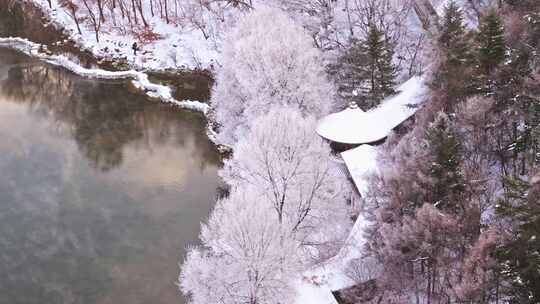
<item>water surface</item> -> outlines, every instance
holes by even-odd
[[[84,79],[57,68],[40,63],[10,51],[0,49],[0,304],[93,304],[184,303],[175,284],[179,271],[178,264],[183,258],[186,246],[197,242],[200,221],[206,218],[213,204],[219,182],[217,171],[220,161],[217,152],[205,135],[205,123],[202,115],[184,111],[162,104],[130,91],[130,86],[124,81],[100,81]]]

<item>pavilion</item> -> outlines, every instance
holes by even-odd
[[[360,195],[364,197],[367,191],[366,187],[365,176],[369,173],[377,170],[377,144],[381,142],[405,121],[415,114],[424,100],[426,88],[422,77],[415,76],[404,83],[397,89],[399,93],[383,101],[380,106],[366,112],[356,107],[351,107],[340,112],[328,115],[319,121],[316,131],[319,135],[332,143],[334,147],[338,146],[338,150],[342,151],[341,156],[354,183]]]

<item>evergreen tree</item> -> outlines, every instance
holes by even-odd
[[[471,64],[471,55],[469,51],[469,41],[463,20],[463,15],[460,9],[456,3],[452,1],[445,7],[444,16],[440,31],[440,35],[438,41],[438,45],[441,55],[441,61],[438,72],[435,79],[435,84],[444,91],[447,98],[447,109],[452,109],[454,104],[466,96],[467,90],[467,86],[471,83],[471,79],[466,75],[470,75],[469,69]]]
[[[479,48],[478,55],[479,62],[482,73],[488,74],[505,59],[506,45],[504,35],[504,29],[502,20],[495,10],[491,10],[485,17],[480,25],[480,31],[478,35]]]
[[[344,55],[340,59],[335,69],[335,73],[337,74],[338,81],[338,89],[343,98],[347,100],[350,103],[354,103],[360,106],[365,97],[364,91],[365,81],[369,76],[367,65],[368,60],[363,43],[355,39],[352,42],[350,47]]]
[[[540,303],[540,226],[540,184],[537,179],[532,186],[527,182],[518,178],[508,178],[504,180],[507,191],[505,199],[501,201],[496,212],[515,224],[510,241],[497,251],[497,258],[499,259],[500,271],[503,276],[507,278],[511,285],[510,290],[506,291],[512,300],[511,303],[517,303],[522,304],[531,303]]]
[[[461,64],[467,56],[467,42],[465,37],[466,33],[462,12],[458,5],[452,0],[445,8],[444,13],[444,17],[438,44],[447,51],[447,61],[456,65]]]
[[[437,116],[434,122],[430,124],[426,132],[426,139],[428,150],[427,169],[427,175],[430,184],[426,190],[425,201],[434,205],[452,214],[463,214],[462,206],[458,203],[462,201],[462,195],[465,190],[465,183],[461,168],[462,158],[462,148],[453,123],[449,117],[441,111]]]
[[[392,62],[394,53],[393,48],[385,39],[383,33],[372,24],[366,38],[365,45],[368,56],[369,84],[367,95],[370,106],[375,106],[385,97],[395,93],[394,89],[396,73],[396,69]]]
[[[362,109],[367,110],[376,106],[386,97],[395,93],[394,87],[397,74],[397,70],[393,62],[394,49],[392,44],[387,41],[384,35],[377,27],[372,25],[366,38],[360,41],[354,41],[352,45],[345,55],[341,58],[339,70],[341,86],[340,90],[342,94],[346,98],[357,103]]]

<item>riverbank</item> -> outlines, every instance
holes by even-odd
[[[135,60],[131,60],[117,56],[109,56],[102,54],[87,46],[85,42],[71,31],[65,24],[55,17],[57,9],[50,9],[41,5],[36,1],[20,1],[0,0],[0,37],[20,37],[41,45],[39,50],[48,55],[59,55],[86,69],[99,69],[112,72],[133,70],[142,71],[150,76],[151,82],[167,86],[171,88],[172,97],[178,100],[196,100],[204,103],[209,100],[209,92],[213,82],[212,70],[195,67],[174,68],[168,67],[157,69],[135,64]]]
[[[127,62],[117,58],[103,58],[95,55],[83,48],[66,34],[62,26],[49,20],[41,8],[31,1],[24,1],[12,2],[8,0],[0,0],[0,46],[2,47],[14,49],[27,55],[64,68],[80,76],[105,79],[131,79],[134,88],[157,100],[177,106],[181,108],[202,113],[207,120],[207,134],[210,140],[216,144],[221,152],[227,152],[227,148],[217,143],[212,121],[208,119],[210,91],[213,83],[213,78],[210,70],[194,70],[170,69],[139,71],[132,67]]]
[[[135,88],[139,89],[152,98],[158,99],[164,102],[173,104],[186,109],[198,111],[206,115],[210,107],[206,104],[198,101],[187,100],[179,101],[172,97],[171,89],[167,86],[156,84],[150,82],[147,74],[133,70],[123,71],[109,71],[101,69],[89,69],[75,63],[65,56],[61,55],[54,55],[49,52],[43,52],[44,46],[22,38],[0,38],[0,47],[9,48],[19,51],[27,55],[44,61],[50,64],[62,67],[78,75],[85,77],[101,79],[130,79]]]
[[[189,301],[180,294],[174,282],[178,276],[177,262],[185,256],[186,249],[198,243],[201,222],[209,216],[222,185],[218,172],[223,159],[206,136],[206,121],[199,112],[188,111],[160,102],[155,102],[131,88],[130,80],[102,80],[80,77],[64,69],[24,55],[17,51],[0,48],[0,189],[0,239],[3,247],[0,256],[0,272],[5,275],[0,281],[1,303],[52,303],[185,304]]]

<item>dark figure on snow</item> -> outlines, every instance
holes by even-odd
[[[137,42],[134,42],[132,46],[132,49],[135,56],[137,55],[138,46]]]

